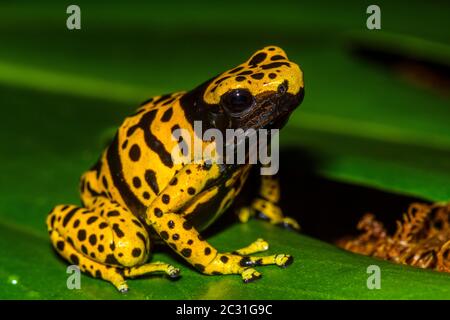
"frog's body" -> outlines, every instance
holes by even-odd
[[[232,165],[202,162],[182,163],[174,162],[170,152],[180,143],[171,137],[175,129],[186,129],[193,135],[193,121],[200,120],[208,128],[226,129],[271,127],[284,120],[301,101],[303,94],[303,84],[302,73],[297,65],[289,61],[283,51],[276,47],[266,47],[256,53],[245,63],[216,77],[190,92],[183,92],[156,97],[145,102],[135,114],[125,119],[110,146],[104,151],[97,164],[83,175],[81,181],[81,196],[83,207],[68,205],[55,207],[48,216],[47,223],[52,243],[61,255],[91,275],[110,281],[121,291],[127,291],[126,278],[161,270],[172,276],[177,276],[180,270],[170,265],[158,262],[145,264],[150,254],[150,244],[156,240],[164,242],[200,271],[206,274],[241,274],[246,283],[261,276],[252,266],[267,264],[288,265],[293,258],[283,254],[260,257],[252,257],[247,255],[268,249],[268,244],[260,239],[249,246],[231,253],[220,253],[197,233],[207,227],[228,208],[240,191],[249,173],[251,165]],[[259,199],[255,200],[250,208],[243,208],[238,215],[244,221],[257,211],[272,222],[299,228],[294,220],[283,216],[276,205],[279,197],[278,184],[273,177],[264,176]],[[203,141],[204,146],[215,142]],[[193,150],[188,153],[193,157]]]

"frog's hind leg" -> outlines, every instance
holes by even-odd
[[[120,269],[105,265],[87,257],[75,250],[71,243],[58,234],[56,230],[51,230],[50,233],[51,242],[60,255],[74,265],[78,266],[82,272],[84,272],[95,278],[100,278],[110,282],[121,292],[127,292],[128,287],[124,277]]]
[[[242,207],[237,210],[238,219],[242,222],[247,222],[251,217],[255,216],[268,221],[272,224],[278,225],[295,230],[300,230],[300,226],[296,220],[290,217],[284,216],[278,204],[280,197],[280,185],[277,176],[271,176],[265,175],[261,177],[261,183],[258,197],[254,199],[250,206]]]
[[[92,205],[88,208],[81,208],[73,205],[57,206],[52,210],[47,219],[47,224],[53,245],[60,254],[67,260],[79,266],[81,270],[95,277],[101,278],[110,282],[120,291],[127,291],[125,278],[138,276],[153,272],[165,272],[171,277],[178,276],[179,270],[169,264],[157,263],[144,264],[148,259],[150,252],[150,241],[146,228],[129,210],[103,196],[99,196],[90,201]]]

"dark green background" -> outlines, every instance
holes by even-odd
[[[229,250],[245,245],[261,235],[270,241],[274,252],[290,252],[296,257],[296,262],[285,271],[272,267],[260,268],[265,276],[259,282],[244,286],[238,277],[208,277],[200,275],[168,253],[159,253],[155,258],[181,265],[183,277],[177,283],[158,277],[130,281],[131,292],[126,295],[118,295],[110,284],[82,276],[82,291],[71,291],[66,288],[65,263],[57,258],[51,249],[44,224],[46,213],[57,203],[79,203],[77,186],[80,174],[96,160],[103,146],[123,117],[133,111],[139,102],[153,95],[192,88],[214,75],[241,63],[256,50],[267,45],[280,45],[305,72],[306,98],[281,135],[283,144],[306,152],[318,160],[313,173],[332,180],[379,189],[397,194],[411,195],[429,201],[448,201],[450,197],[450,113],[448,95],[413,85],[388,68],[383,68],[353,54],[349,48],[356,44],[421,58],[448,68],[450,62],[448,4],[444,2],[377,1],[382,11],[382,31],[369,31],[366,27],[366,8],[372,2],[358,1],[256,1],[228,1],[222,4],[211,1],[153,3],[122,1],[114,4],[98,1],[76,1],[82,11],[82,30],[69,32],[66,27],[66,7],[73,2],[55,1],[13,1],[0,3],[0,104],[2,112],[1,141],[0,226],[0,298],[49,298],[53,299],[128,298],[156,299],[177,298],[207,299],[212,298],[278,299],[321,298],[450,298],[450,280],[449,275],[399,266],[347,253],[325,243],[253,221],[248,225],[235,224],[216,233],[210,241],[220,249]],[[382,267],[382,290],[373,291],[366,289],[366,269],[371,263]],[[285,186],[295,186],[296,181],[284,181]],[[337,208],[336,214],[346,215]]]

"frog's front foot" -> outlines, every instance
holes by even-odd
[[[261,239],[257,239],[255,242],[244,248],[228,253],[218,254],[210,264],[205,267],[204,273],[212,275],[231,274],[240,274],[244,282],[249,283],[262,277],[261,273],[254,269],[255,266],[272,265],[276,265],[284,268],[293,263],[293,258],[291,255],[283,254],[277,254],[265,256],[249,256],[252,254],[268,250],[269,246],[265,240]]]

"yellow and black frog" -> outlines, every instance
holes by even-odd
[[[155,97],[144,102],[137,112],[123,121],[112,142],[102,154],[96,165],[82,175],[80,187],[82,206],[58,205],[48,215],[47,224],[52,244],[60,255],[92,276],[109,281],[121,292],[129,290],[125,279],[155,272],[165,272],[171,277],[179,276],[179,269],[163,262],[148,262],[152,242],[163,242],[203,274],[214,275],[239,274],[246,283],[262,276],[253,266],[274,264],[284,267],[292,263],[293,257],[286,254],[259,256],[250,255],[268,249],[268,243],[260,238],[247,247],[228,253],[219,252],[199,234],[227,209],[239,193],[249,174],[251,164],[220,164],[208,161],[174,162],[171,151],[181,142],[173,138],[174,130],[185,129],[193,133],[194,121],[201,121],[204,128],[233,129],[281,128],[291,113],[302,102],[304,91],[303,75],[298,65],[290,61],[283,50],[273,45],[258,51],[246,62],[206,82],[190,92],[182,92]],[[245,221],[256,213],[272,223],[299,229],[295,219],[283,216],[277,204],[280,194],[277,178],[263,175],[259,196],[251,205],[238,211],[240,221]],[[215,141],[201,141],[207,146]]]

